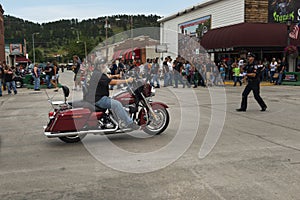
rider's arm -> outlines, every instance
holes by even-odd
[[[117,75],[110,75],[109,78],[112,79],[117,78],[121,78],[121,75],[119,74],[115,74]]]
[[[111,85],[115,85],[131,83],[133,80],[133,78],[131,77],[127,79],[122,80],[124,79],[120,80],[114,79],[112,79],[109,84]]]

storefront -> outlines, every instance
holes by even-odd
[[[181,11],[173,15],[160,19],[161,27],[161,44],[168,44],[168,49],[173,52],[179,52],[180,46],[180,38],[178,34],[187,35],[197,39],[200,45],[204,47],[214,61],[217,61],[221,59],[236,58],[240,57],[248,51],[253,51],[261,59],[265,58],[269,59],[273,57],[280,58],[286,55],[285,48],[290,45],[299,47],[300,41],[298,34],[298,25],[300,9],[300,1],[293,0],[287,1],[261,0],[262,1],[250,0],[229,0],[225,1],[217,0],[208,0],[199,4]],[[288,57],[291,72],[296,70],[297,56],[297,52]]]

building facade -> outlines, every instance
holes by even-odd
[[[4,33],[4,16],[3,18],[4,11],[0,3],[0,61],[5,61],[5,48]]]
[[[174,54],[178,53],[181,48],[176,41],[180,40],[180,34],[187,35],[196,38],[201,46],[210,54],[212,59],[216,61],[226,58],[232,58],[243,57],[247,51],[253,51],[261,59],[265,58],[269,59],[273,57],[281,58],[286,55],[285,48],[290,45],[300,46],[299,38],[290,38],[289,34],[294,31],[293,28],[299,21],[300,2],[296,0],[230,0],[206,0],[201,3],[159,20],[161,24],[161,43],[167,45],[169,50]],[[295,70],[297,54],[289,57],[291,65],[291,71]],[[286,22],[292,22],[289,26]]]

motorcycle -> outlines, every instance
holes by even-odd
[[[49,97],[49,101],[54,109],[48,114],[50,120],[44,130],[44,134],[49,138],[58,138],[67,143],[75,143],[80,141],[88,134],[103,135],[127,133],[133,131],[133,130],[124,126],[124,124],[117,119],[110,110],[100,108],[84,100],[71,102],[66,101],[69,94],[69,88],[66,86],[61,86],[64,94],[64,101],[52,101]],[[144,132],[150,135],[158,135],[165,131],[168,126],[170,117],[167,109],[167,105],[161,102],[152,102],[151,97],[155,95],[155,89],[147,83],[134,79],[133,83],[112,96],[112,98],[120,102],[133,120],[139,125]]]

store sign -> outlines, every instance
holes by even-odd
[[[13,55],[19,55],[23,53],[22,48],[22,44],[10,44],[10,54]]]
[[[214,53],[221,52],[229,52],[234,50],[235,49],[231,47],[229,48],[222,48],[210,49],[206,51],[209,53],[216,52]]]
[[[179,24],[179,27],[181,34],[188,35],[193,37],[194,36],[198,38],[202,38],[202,37],[207,31],[211,29],[211,16],[206,16],[204,17],[203,17],[189,21]]]
[[[156,45],[155,48],[155,52],[158,53],[167,53],[168,51],[167,45],[165,44],[158,44],[160,45]]]
[[[297,75],[295,74],[286,74],[284,80],[285,81],[297,81]]]
[[[298,0],[269,0],[269,6],[268,11],[269,9],[269,15],[268,17],[269,23],[284,23],[289,19],[291,19],[293,21],[299,21],[300,11],[300,1]]]

